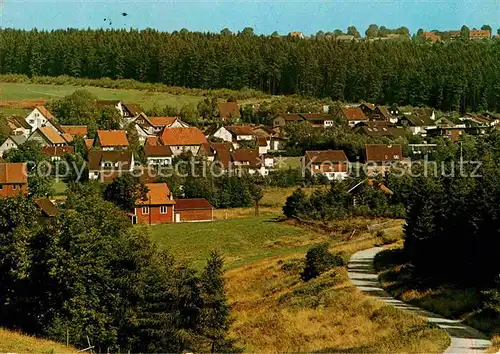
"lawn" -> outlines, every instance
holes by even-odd
[[[60,180],[54,180],[53,183],[54,194],[57,195],[65,195],[63,194],[67,191],[68,187],[66,183]]]
[[[138,226],[148,229],[152,237],[162,249],[166,249],[179,260],[186,261],[199,269],[203,267],[206,258],[213,249],[222,253],[225,258],[227,267],[232,268],[253,262],[263,258],[278,255],[305,250],[308,245],[325,239],[324,235],[296,227],[268,216],[260,216],[234,219],[204,223],[192,223],[170,224],[147,226]]]
[[[75,349],[52,341],[37,338],[11,331],[2,329],[0,329],[0,353],[74,353],[79,352]]]
[[[301,281],[299,274],[303,266],[304,250],[298,250],[294,253],[282,254],[264,258],[242,267],[230,269],[226,273],[228,294],[231,306],[231,313],[235,320],[230,333],[247,352],[288,352],[411,353],[415,352],[440,353],[449,345],[449,338],[444,331],[431,326],[421,319],[376,301],[364,295],[352,286],[348,279],[345,267],[337,267],[308,282]],[[352,237],[345,238],[345,234],[351,233],[343,228],[351,226],[357,228],[363,224],[379,224],[380,220],[365,220],[353,219],[331,224],[331,229],[337,231],[327,237],[323,236],[323,240],[329,239],[331,252],[344,252],[347,257],[355,251],[385,242],[376,234],[367,230],[357,233]],[[390,221],[385,228],[386,235],[401,237],[401,221]]]
[[[110,89],[91,86],[51,85],[16,83],[8,83],[0,82],[0,101],[16,101],[42,99],[50,100],[59,98],[71,94],[76,90],[83,89],[87,90],[100,99],[113,100],[121,100],[126,102],[139,104],[144,109],[149,109],[156,105],[161,108],[168,104],[179,108],[186,104],[196,104],[204,98],[200,96],[182,95],[177,95],[161,92],[155,92],[136,90],[114,89]]]

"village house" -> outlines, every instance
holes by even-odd
[[[360,104],[359,107],[363,112],[367,119],[372,119],[372,116],[376,109],[376,108],[375,104],[365,102],[365,103]]]
[[[227,170],[230,168],[231,158],[231,154],[234,149],[232,143],[223,142],[225,143],[219,143],[211,142],[210,145],[215,152],[214,164],[220,167],[221,170]]]
[[[300,113],[301,117],[313,125],[313,127],[326,128],[332,127],[334,124],[334,118],[332,115],[325,113],[315,114],[317,113]]]
[[[253,129],[253,133],[259,138],[264,138],[266,141],[267,151],[274,151],[279,150],[283,148],[283,140],[280,136],[278,128],[274,128],[265,126],[259,126],[254,128]]]
[[[115,151],[93,150],[88,151],[88,160],[89,180],[95,180],[99,179],[103,182],[107,181],[119,176],[133,171],[134,167],[134,157],[132,151]]]
[[[426,136],[427,129],[432,129],[436,127],[436,123],[435,122],[436,118],[435,113],[432,109],[422,108],[414,109],[412,112],[404,113],[403,117],[400,118],[400,124],[404,126],[409,128],[413,135],[419,135]]]
[[[222,103],[218,103],[219,112],[219,116],[222,121],[231,120],[237,119],[241,117],[240,110],[237,102],[226,102]]]
[[[87,138],[88,133],[88,129],[87,126],[83,125],[61,125],[58,127],[62,130],[63,134],[67,134],[73,137],[73,138],[78,137]]]
[[[25,118],[18,116],[12,116],[8,118],[7,119],[7,123],[12,132],[12,135],[21,135],[27,138],[30,134],[32,129],[31,125],[25,120]]]
[[[382,144],[367,144],[365,148],[364,155],[365,166],[367,175],[371,176],[384,173],[390,170],[391,168],[404,161],[401,144],[394,144],[390,145]]]
[[[32,130],[42,127],[49,121],[55,118],[48,110],[46,107],[42,106],[36,106],[33,110],[25,119],[27,123],[31,126]]]
[[[437,146],[437,144],[425,143],[421,143],[419,144],[408,144],[408,146],[412,155],[424,155],[436,150]]]
[[[360,123],[353,129],[357,133],[373,137],[383,137],[383,136],[392,138],[403,137],[406,135],[406,130],[402,127],[398,127],[391,123],[387,121],[369,121]]]
[[[28,182],[27,175],[28,177],[27,167],[26,163],[0,163],[0,197],[10,197],[18,195],[27,195],[28,191]]]
[[[491,38],[491,32],[488,30],[476,30],[472,29],[474,30],[470,30],[469,34],[469,38],[472,40],[481,39],[487,39]]]
[[[426,132],[429,137],[442,137],[455,143],[459,141],[461,136],[465,134],[474,135],[485,135],[490,127],[486,126],[473,126],[469,127],[457,126],[452,127],[438,127],[431,129]]]
[[[311,175],[312,176],[319,175],[323,175],[329,179],[327,180],[341,180],[348,177],[349,169],[349,161],[343,150],[325,150],[321,151],[306,151],[304,157],[303,156],[304,165]]]
[[[423,32],[423,36],[424,40],[434,42],[439,42],[441,41],[441,37],[437,34],[433,32]]]
[[[170,147],[162,144],[160,140],[156,137],[149,137],[146,141],[144,148],[144,153],[147,160],[147,164],[153,166],[168,166],[172,164],[173,153]]]
[[[397,118],[392,115],[387,107],[387,106],[382,105],[384,106],[377,106],[373,112],[372,115],[372,119],[374,120],[392,122],[390,123],[395,123],[397,122]]]
[[[23,144],[26,140],[26,137],[23,135],[10,135],[0,146],[0,156],[1,158],[4,154],[4,153],[10,150],[14,150],[19,148],[19,146]]]
[[[174,156],[189,152],[195,157],[203,147],[203,153],[205,153],[203,145],[209,143],[201,130],[195,127],[189,127],[187,128],[178,128],[164,129],[161,134],[160,139],[163,145],[169,146]]]
[[[368,120],[368,119],[361,108],[359,107],[344,107],[336,114],[341,117],[340,118],[345,120],[347,122],[348,126],[353,127],[360,123],[369,121]]]
[[[68,141],[61,135],[57,133],[57,131],[50,127],[42,126],[43,127],[36,128],[33,132],[28,138],[27,141],[37,141],[43,146],[64,146],[68,145]]]
[[[213,135],[215,137],[227,142],[232,142],[235,149],[239,148],[242,142],[247,142],[256,141],[256,137],[251,126],[245,125],[233,125],[229,126],[225,126],[218,129]]]
[[[280,127],[284,127],[289,124],[304,121],[304,119],[300,114],[296,113],[281,113],[283,114],[278,114],[273,120],[273,127],[275,128]]]
[[[42,152],[50,156],[52,161],[57,161],[61,160],[64,156],[70,155],[74,155],[74,147],[72,146],[46,146],[42,148]]]
[[[305,38],[303,33],[302,32],[294,31],[295,32],[290,32],[289,35],[290,38],[303,39]]]
[[[119,100],[99,100],[95,103],[99,109],[102,109],[109,106],[113,107],[117,110],[121,117],[128,121],[142,112],[141,106],[134,104],[129,104]]]
[[[353,42],[357,40],[353,35],[337,35],[339,36],[335,36],[335,40],[339,42]]]
[[[472,122],[473,123],[477,125],[491,126],[495,126],[499,123],[499,119],[494,119],[488,116],[469,113],[459,118],[460,121],[468,123]]]
[[[156,117],[149,117],[142,113],[135,118],[133,122],[140,127],[149,135],[155,135],[159,133],[166,128],[182,128],[189,127],[189,125],[177,117],[160,116]]]
[[[96,136],[93,147],[100,148],[105,151],[123,150],[128,149],[129,145],[125,130],[98,130]]]
[[[231,161],[230,167],[231,171],[245,171],[252,175],[256,173],[260,174],[262,176],[267,176],[269,173],[269,169],[274,167],[274,158],[271,156],[263,155],[259,155],[258,149],[240,149],[232,152],[231,155]]]
[[[206,199],[202,198],[194,198],[190,199],[175,199],[175,222],[199,222],[214,221],[214,209],[212,205]]]
[[[138,200],[134,209],[134,213],[132,216],[132,224],[147,224],[151,225],[155,224],[170,223],[174,223],[174,212],[175,202],[167,184],[165,183],[147,183],[145,185],[148,190],[145,200]]]

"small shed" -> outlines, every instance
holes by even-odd
[[[214,217],[214,208],[206,199],[202,198],[194,198],[190,199],[175,199],[175,222],[194,222],[209,221],[213,221]]]

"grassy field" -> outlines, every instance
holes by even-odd
[[[136,90],[111,89],[89,86],[84,87],[65,85],[53,85],[6,83],[0,82],[0,101],[17,101],[41,99],[49,100],[62,97],[70,94],[79,89],[83,89],[87,90],[100,99],[113,100],[122,100],[126,102],[139,104],[144,109],[150,109],[155,105],[162,107],[166,105],[170,105],[179,108],[185,104],[196,104],[204,98],[200,96],[182,95],[177,95],[161,92],[153,92]]]
[[[226,272],[228,292],[232,310],[235,321],[232,327],[232,335],[239,340],[240,345],[250,352],[335,352],[354,353],[367,352],[390,353],[410,353],[417,352],[438,353],[448,346],[449,339],[444,331],[429,326],[425,321],[382,304],[364,296],[349,283],[345,267],[336,268],[307,283],[300,279],[299,274],[303,266],[304,251],[283,255],[276,255]],[[349,226],[358,227],[367,221],[355,219],[329,225],[334,230],[340,230],[322,238],[330,241],[332,251],[348,254],[385,242],[370,231],[359,232],[352,238],[344,238]],[[395,238],[401,237],[401,222],[392,221],[385,226],[386,235]],[[373,220],[369,223],[379,223],[381,220]]]
[[[78,350],[55,342],[37,338],[6,330],[0,328],[0,353],[76,353]]]
[[[476,328],[491,336],[493,344],[491,349],[494,353],[500,349],[500,319],[495,319],[487,312],[481,311],[483,298],[480,289],[467,287],[458,287],[453,284],[436,284],[436,280],[417,278],[412,274],[411,269],[407,263],[402,251],[402,242],[390,249],[382,252],[376,257],[375,262],[376,269],[380,272],[379,278],[384,288],[390,292],[398,299],[442,315],[448,318],[461,320],[466,324]]]

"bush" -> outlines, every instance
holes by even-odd
[[[345,264],[344,260],[342,256],[338,254],[333,254],[329,252],[327,244],[322,244],[311,247],[308,251],[306,255],[306,265],[301,275],[301,280],[308,281],[316,277],[332,268],[336,266],[342,266]]]

